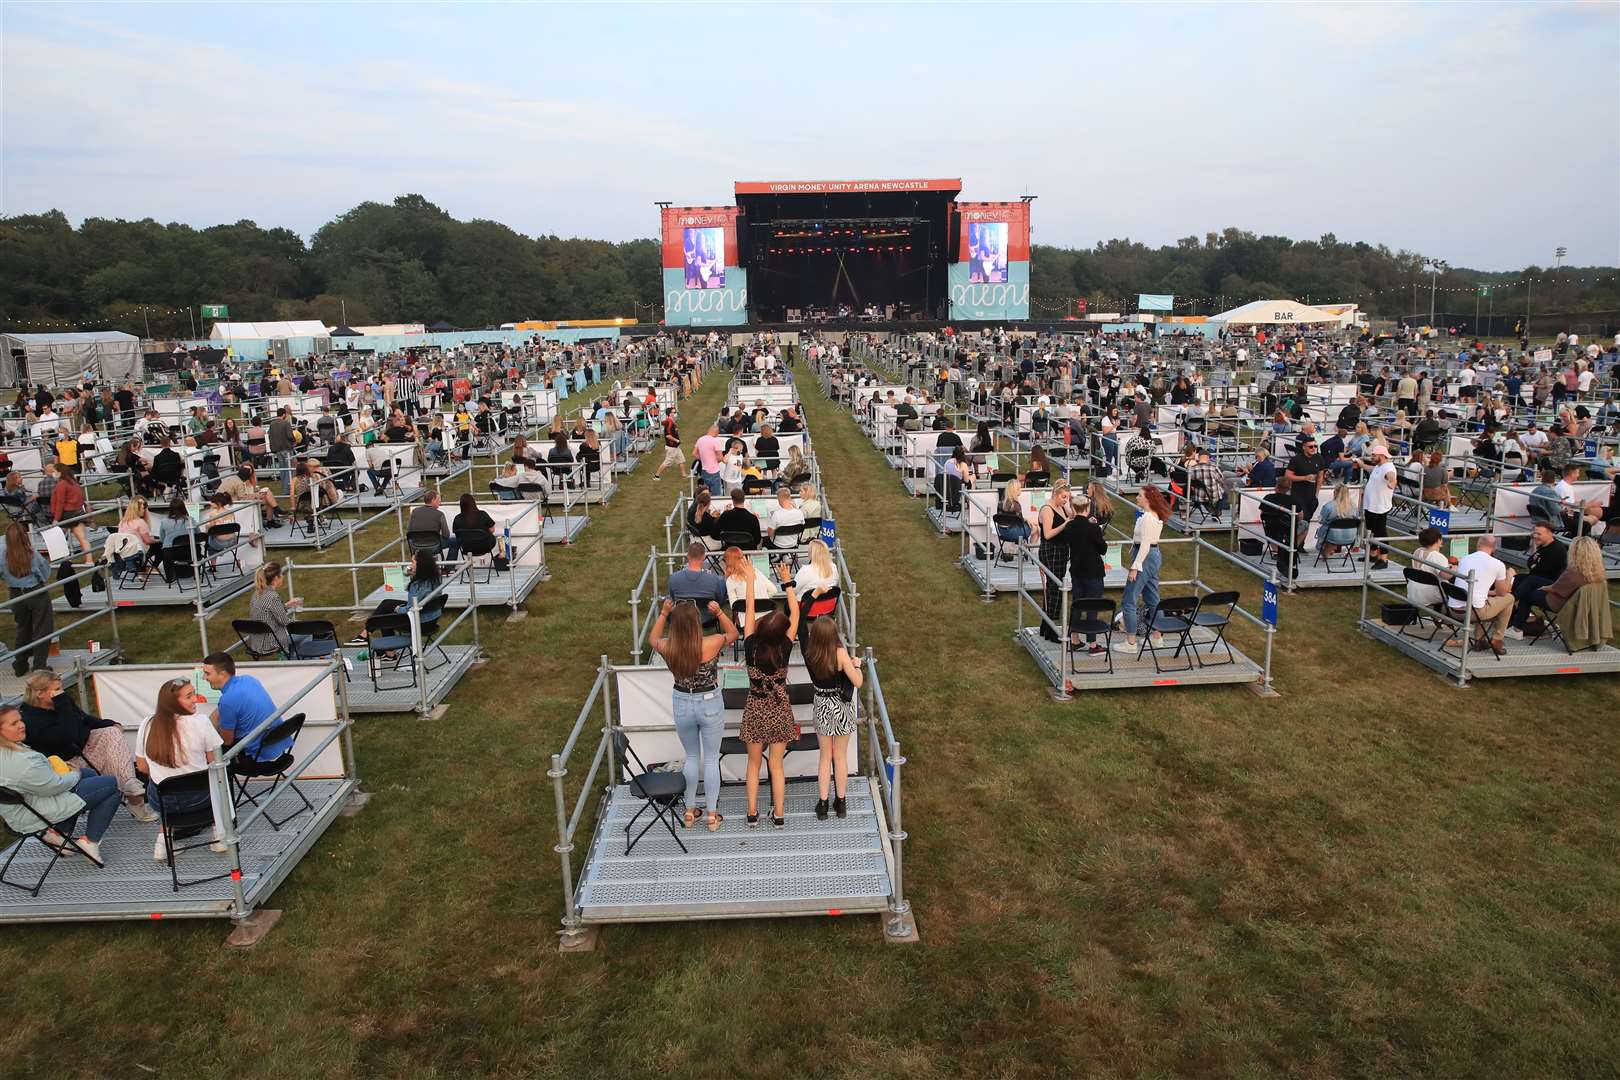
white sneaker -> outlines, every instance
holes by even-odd
[[[98,843],[82,836],[73,841],[79,850],[91,858],[96,865],[105,865]]]
[[[1112,646],[1115,652],[1130,654],[1136,654],[1140,648],[1140,643],[1131,643],[1121,639],[1115,639]]]
[[[222,854],[227,853],[228,849],[226,845],[220,841],[216,840],[210,843],[210,850],[216,853]]]
[[[137,822],[144,823],[156,822],[159,818],[158,814],[147,804],[144,802],[127,804],[130,814]]]
[[[153,856],[156,861],[165,862],[167,857],[165,847],[163,830],[160,828],[156,837],[153,852]]]
[[[1525,636],[1523,631],[1514,627],[1510,627],[1505,630],[1505,635],[1508,639],[1515,640],[1523,640]]]

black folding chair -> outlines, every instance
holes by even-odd
[[[1070,597],[1070,633],[1102,637],[1103,651],[1101,657],[1109,674],[1114,674],[1114,665],[1112,657],[1112,636],[1117,606],[1116,602],[1110,598]],[[1085,646],[1077,648],[1071,645],[1071,650],[1085,654]]]
[[[254,661],[290,659],[290,655],[287,647],[269,624],[259,620],[245,619],[233,619],[230,624],[248,656]],[[259,651],[249,642],[252,636],[269,636],[275,643],[275,648],[270,651]]]
[[[1225,635],[1240,597],[1238,590],[1212,592],[1204,595],[1192,620],[1194,627],[1214,631],[1214,638],[1208,642],[1205,654],[1199,653],[1199,642],[1190,638],[1191,651],[1199,667],[1218,666],[1235,663],[1235,655]],[[1204,654],[1212,656],[1217,646],[1225,647],[1228,655],[1228,660],[1214,663],[1205,663]]]
[[[491,582],[494,570],[493,559],[487,559],[483,565],[484,573],[482,579],[476,576],[471,560],[491,556],[498,542],[496,535],[491,530],[479,529],[462,529],[455,533],[457,542],[461,555],[468,560],[469,573],[477,583],[487,584]]]
[[[208,846],[213,842],[210,830],[215,822],[211,801],[205,797],[194,807],[184,810],[170,810],[167,805],[169,797],[183,797],[207,796],[209,790],[209,775],[205,769],[172,777],[157,784],[157,806],[166,862],[171,874],[172,891],[230,877],[235,869],[229,867],[223,872],[183,882],[179,880],[175,864],[175,856],[184,851]],[[182,844],[177,842],[200,834],[204,839]]]
[[[438,529],[412,529],[407,531],[406,538],[408,548],[413,554],[421,552],[437,553],[443,545],[443,535]]]
[[[239,546],[241,526],[237,521],[215,523],[208,528],[206,543],[210,563],[217,575],[219,560],[227,558],[232,562],[235,573],[242,574],[242,567],[239,556]]]
[[[1424,641],[1431,644],[1437,634],[1446,628],[1446,623],[1428,609],[1420,605],[1413,604],[1414,615],[1411,621],[1400,626],[1397,636],[1405,636],[1418,637],[1423,624],[1428,623],[1432,628]],[[1441,581],[1434,572],[1407,567],[1402,570],[1408,586],[1416,585],[1432,588],[1444,594]]]
[[[1318,539],[1316,557],[1312,565],[1323,565],[1330,573],[1355,571],[1353,544],[1344,544],[1342,552],[1330,556],[1325,553],[1326,544],[1325,537],[1328,533],[1336,531],[1356,533],[1360,527],[1360,518],[1332,518],[1321,529],[1322,534]],[[1334,563],[1338,564],[1336,571]]]
[[[1141,659],[1144,652],[1150,654],[1157,674],[1169,670],[1192,670],[1195,662],[1189,652],[1185,666],[1167,669],[1161,665],[1159,655],[1168,645],[1154,645],[1153,634],[1175,635],[1176,643],[1171,655],[1172,660],[1189,650],[1192,632],[1200,602],[1199,597],[1161,597],[1146,621],[1146,627],[1138,647],[1137,660]]]
[[[0,883],[28,892],[33,898],[38,896],[46,879],[60,858],[76,855],[93,862],[88,854],[71,842],[71,832],[78,815],[67,821],[59,832],[65,842],[61,848],[46,841],[45,835],[59,824],[47,821],[21,793],[6,787],[0,787],[0,805],[23,807],[38,824],[38,828],[30,831],[19,831],[8,823],[6,831],[19,838],[0,870]],[[38,877],[31,885],[11,880],[7,876],[13,862],[27,846],[29,840],[33,840],[50,853]]]
[[[414,688],[418,685],[417,657],[412,642],[409,616],[401,612],[369,616],[366,621],[368,674],[373,684],[374,691]],[[408,662],[410,680],[408,684],[383,687],[380,678],[386,670],[399,671]],[[394,653],[392,659],[384,659],[382,653]]]
[[[198,561],[194,559],[189,536],[182,534],[173,538],[167,547],[163,548],[161,557],[165,579],[172,584],[176,584],[185,579],[197,579],[202,587],[207,588],[210,578],[207,560]]]
[[[642,804],[623,830],[626,838],[625,855],[629,855],[638,841],[657,823],[661,822],[685,855],[690,853],[674,827],[674,806],[684,806],[685,781],[681,774],[670,772],[654,772],[641,762],[622,730],[615,729],[613,733],[614,745],[626,783],[634,794],[642,800]],[[632,839],[631,830],[650,807],[655,816]],[[632,760],[639,772],[633,774],[630,768]]]
[[[328,620],[296,620],[288,624],[290,658],[304,660],[328,658],[336,654],[340,644],[334,624]]]
[[[1475,653],[1484,652],[1494,657],[1499,663],[1502,659],[1489,646],[1481,641],[1470,642],[1463,639],[1461,625],[1454,628],[1454,636],[1441,644],[1439,652],[1456,655],[1461,659],[1463,649],[1472,648]],[[1447,600],[1459,602],[1453,610],[1466,611],[1471,604],[1470,592],[1466,585],[1448,581],[1441,583],[1440,587]],[[1480,635],[1479,626],[1477,621],[1471,621],[1470,635]],[[1457,640],[1459,644],[1455,651],[1447,644],[1451,640]]]
[[[271,790],[284,779],[286,770],[292,766],[294,759],[294,746],[306,719],[305,713],[296,713],[273,726],[260,738],[261,747],[290,740],[288,749],[274,759],[262,760],[251,758],[244,752],[231,759],[228,770],[232,789],[233,806],[239,807],[244,802],[254,806],[269,792],[261,791],[257,796],[250,792],[249,785],[254,781],[268,782]],[[279,819],[272,816],[267,805],[260,816],[276,831],[303,811],[296,810]],[[287,787],[303,804],[303,809],[313,814],[314,807],[293,780]]]

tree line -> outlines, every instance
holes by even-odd
[[[661,317],[661,255],[656,239],[619,243],[552,236],[528,237],[494,220],[459,221],[420,195],[403,195],[389,203],[365,202],[318,229],[308,243],[292,230],[243,221],[198,229],[185,224],[91,218],[75,228],[61,211],[0,217],[0,325],[15,330],[117,329],[157,338],[206,336],[198,305],[226,304],[234,321],[317,319],[329,325],[411,322],[482,328],[523,319],[635,318],[654,321]],[[1154,248],[1128,239],[1105,240],[1086,250],[1036,245],[1031,258],[1031,318],[1048,319],[1074,314],[1083,298],[1089,312],[1134,310],[1137,293],[1175,294],[1177,314],[1209,314],[1251,299],[1289,297],[1312,302],[1354,302],[1380,318],[1428,312],[1431,277],[1423,255],[1328,236],[1302,241],[1229,229]],[[1523,310],[1527,289],[1537,311],[1610,312],[1620,309],[1620,288],[1614,268],[1565,267],[1556,271],[1533,267],[1506,273],[1447,268],[1433,277],[1439,312],[1472,312],[1476,296],[1502,313]]]

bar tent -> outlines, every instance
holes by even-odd
[[[1209,321],[1232,326],[1240,325],[1305,324],[1338,323],[1340,316],[1290,300],[1279,299],[1254,301],[1212,316]]]
[[[0,335],[0,386],[18,386],[21,380],[56,387],[80,384],[86,372],[99,380],[117,383],[126,380],[140,381],[144,375],[144,363],[139,337],[115,331],[55,333],[11,333]]]

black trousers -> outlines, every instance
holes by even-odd
[[[12,610],[16,628],[16,646],[21,646],[31,641],[36,641],[28,656],[20,655],[13,657],[12,664],[15,673],[22,676],[28,670],[30,658],[33,671],[48,669],[51,642],[50,635],[54,628],[54,615],[49,593],[39,593],[29,598],[15,603]],[[9,593],[13,600],[29,590],[12,588]]]

